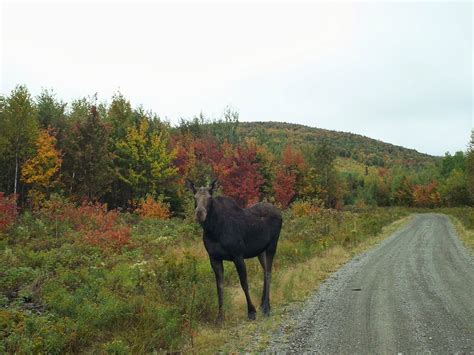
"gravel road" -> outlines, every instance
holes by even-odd
[[[397,231],[374,249],[353,259],[330,277],[293,317],[280,328],[272,338],[268,350],[272,352],[314,352],[343,354],[350,353],[405,353],[422,352],[445,353],[474,353],[474,260],[459,240],[448,218],[437,214],[420,214],[404,227]]]

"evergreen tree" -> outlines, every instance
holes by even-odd
[[[87,98],[80,98],[82,99],[77,99],[72,101],[71,106],[71,110],[68,116],[68,121],[72,124],[83,122],[86,120],[90,113],[93,105],[92,104]]]
[[[52,91],[43,90],[37,98],[38,121],[41,128],[46,129],[52,126],[58,132],[61,130],[65,129],[66,119],[65,110],[67,105],[61,101],[58,101]]]
[[[128,128],[134,124],[134,114],[130,102],[120,93],[118,93],[113,96],[112,101],[107,113],[107,120],[111,125],[112,128],[111,137],[115,142],[124,138],[128,132]]]
[[[67,138],[67,144],[64,153],[63,175],[64,185],[70,193],[80,198],[86,198],[90,200],[95,200],[100,198],[109,190],[112,173],[111,169],[112,159],[112,155],[108,149],[108,144],[109,130],[106,126],[100,119],[96,106],[91,106],[90,112],[85,119],[80,117],[79,113],[82,108],[80,106],[78,111],[74,112],[76,121],[72,126],[71,132]]]

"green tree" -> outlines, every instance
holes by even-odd
[[[391,195],[390,186],[391,183],[389,175],[388,177],[385,169],[380,169],[379,174],[375,175],[370,175],[365,178],[364,188],[359,191],[363,191],[362,195],[366,203],[370,205],[385,206],[389,206],[391,201],[390,200]]]
[[[64,184],[71,194],[75,195],[80,198],[85,197],[91,200],[99,199],[107,192],[110,185],[112,173],[111,169],[112,159],[112,155],[108,149],[108,141],[109,131],[106,125],[101,121],[96,107],[92,105],[90,111],[85,118],[81,118],[78,111],[74,112],[77,120],[72,126],[71,132],[68,136],[64,151],[63,172],[63,176]],[[78,109],[82,112],[82,106]]]
[[[217,119],[208,119],[202,113],[190,120],[182,119],[180,121],[178,129],[183,135],[190,134],[196,138],[207,138],[211,137],[219,143],[219,145],[225,142],[228,142],[232,144],[237,144],[240,140],[240,136],[237,131],[239,124],[239,113],[228,106],[224,111],[223,118]]]
[[[177,176],[177,169],[173,163],[175,156],[175,151],[168,150],[169,140],[169,131],[164,129],[160,131],[150,130],[150,122],[146,119],[142,119],[136,127],[130,127],[124,139],[117,142],[116,147],[116,172],[119,179],[129,186],[131,195],[130,197],[132,204],[141,199],[145,199],[148,194],[155,198],[159,198],[160,195],[168,197],[172,196],[176,194],[176,188],[175,183]]]
[[[112,97],[112,101],[109,107],[106,108],[106,121],[111,128],[111,131],[109,139],[109,149],[116,157],[116,146],[118,141],[125,139],[128,129],[134,125],[134,120],[141,114],[133,111],[129,100],[128,100],[119,92]],[[111,207],[125,207],[130,197],[130,187],[121,180],[114,174],[110,189],[104,198]],[[116,159],[113,164],[116,164]]]
[[[134,114],[130,103],[120,92],[115,94],[112,98],[112,103],[108,109],[107,116],[107,120],[112,126],[111,138],[115,141],[122,139],[126,136],[129,127],[133,126],[134,120],[133,122]]]
[[[2,99],[0,118],[0,130],[2,138],[0,140],[0,150],[1,162],[3,167],[2,186],[2,191],[17,193],[19,192],[19,176],[22,164],[31,156],[34,154],[36,138],[38,133],[37,110],[29,92],[25,86],[17,86],[6,99]]]
[[[470,197],[467,184],[467,177],[465,172],[460,169],[453,169],[450,174],[442,186],[440,190],[442,199],[445,204],[449,206],[455,206],[470,205]]]
[[[86,121],[91,111],[92,106],[93,106],[89,99],[85,98],[80,98],[82,99],[77,99],[72,101],[71,104],[71,108],[68,116],[68,120],[73,124]]]
[[[307,158],[310,168],[306,179],[305,188],[306,192],[311,190],[315,192],[316,196],[309,196],[307,197],[318,198],[322,200],[327,208],[334,208],[342,199],[343,192],[341,188],[342,184],[336,171],[335,166],[336,152],[327,142],[323,141],[314,148],[309,148],[309,153],[307,149]]]
[[[223,119],[214,120],[209,126],[210,130],[210,134],[216,139],[218,143],[222,144],[226,141],[232,144],[237,144],[239,141],[239,137],[237,133],[237,129],[239,124],[239,113],[231,108],[232,107],[227,107],[224,112]]]
[[[460,151],[458,151],[452,156],[448,151],[445,155],[441,163],[441,175],[445,178],[449,176],[452,171],[452,170],[457,169],[463,171],[465,170],[466,166],[465,157],[464,152]]]
[[[44,89],[41,93],[37,98],[38,121],[41,128],[46,129],[49,127],[53,127],[57,131],[65,129],[65,125],[66,117],[65,113],[66,105],[65,103],[56,99],[54,92]]]

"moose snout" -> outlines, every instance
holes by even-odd
[[[202,223],[205,221],[207,215],[207,211],[203,208],[198,207],[195,211],[195,218],[197,222]]]

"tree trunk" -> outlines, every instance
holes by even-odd
[[[17,190],[18,172],[18,152],[16,149],[15,156],[15,170],[14,187],[14,193],[15,195],[17,194]]]

